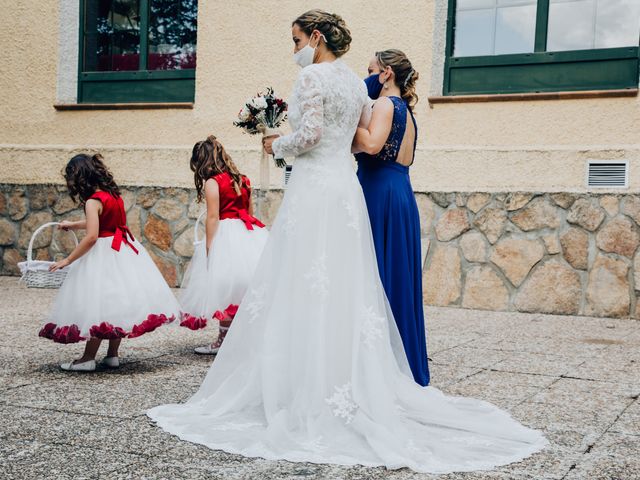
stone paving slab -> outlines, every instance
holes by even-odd
[[[426,307],[433,385],[452,395],[472,396],[490,401],[510,411],[519,421],[543,431],[551,443],[549,448],[519,463],[489,471],[433,476],[403,470],[306,464],[249,459],[181,441],[154,426],[143,413],[148,408],[162,403],[183,401],[196,391],[214,358],[192,355],[192,348],[212,339],[216,329],[195,332],[167,327],[138,339],[122,342],[123,366],[117,371],[101,370],[93,374],[64,373],[57,365],[80,354],[84,345],[59,345],[37,337],[41,319],[47,311],[56,291],[27,289],[13,277],[0,277],[0,319],[4,332],[0,344],[0,479],[269,479],[422,480],[437,478],[449,480],[640,479],[640,322],[631,320],[525,314]]]

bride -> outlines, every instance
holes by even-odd
[[[296,165],[256,273],[221,350],[197,393],[184,404],[161,405],[147,413],[163,429],[188,441],[247,456],[306,462],[410,468],[418,472],[440,473],[486,469],[523,459],[547,445],[541,433],[524,427],[495,406],[480,400],[446,396],[434,387],[420,387],[413,380],[378,273],[372,236],[363,194],[352,165],[351,144],[362,114],[368,110],[365,84],[338,58],[348,51],[352,36],[341,17],[315,9],[296,18],[292,28],[296,62],[303,67],[289,102],[293,134],[265,140],[265,148],[280,157],[296,157]]]

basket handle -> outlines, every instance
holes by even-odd
[[[32,255],[33,251],[33,244],[36,237],[43,229],[60,224],[60,222],[49,222],[42,225],[35,230],[32,235],[28,246],[27,255],[27,262],[29,263],[33,261]],[[78,245],[77,235],[72,230],[68,230],[73,234],[74,241],[76,246]]]
[[[199,225],[202,221],[207,211],[205,209],[198,217],[195,223],[194,228],[194,244],[200,243],[202,240],[199,239]]]

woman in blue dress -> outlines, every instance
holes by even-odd
[[[370,218],[380,276],[398,327],[415,381],[424,387],[430,383],[423,309],[421,240],[419,214],[409,175],[409,167],[413,163],[417,138],[417,126],[412,110],[417,101],[415,86],[418,76],[405,54],[398,50],[386,50],[375,54],[380,73],[375,77],[376,65],[370,65],[369,72],[374,74],[366,82],[371,97],[381,96],[373,106],[369,125],[365,128],[358,128],[354,141],[354,148],[358,162],[358,175],[365,197]]]

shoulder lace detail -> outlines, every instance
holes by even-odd
[[[301,113],[301,117],[296,129],[293,133],[276,139],[273,144],[274,155],[279,158],[296,156],[311,149],[320,141],[323,131],[323,100],[321,83],[314,65],[302,70],[294,88],[293,97],[295,97],[297,106]]]
[[[325,400],[327,404],[331,407],[334,416],[344,419],[347,424],[351,423],[353,421],[355,412],[358,408],[352,397],[352,390],[351,383],[349,382],[344,385],[339,387],[335,387],[334,394]]]
[[[313,163],[341,164],[347,159],[351,160],[351,145],[359,120],[366,111],[367,97],[365,84],[339,59],[335,61],[311,65],[302,70],[297,80],[292,93],[289,98],[289,122],[293,133],[278,138],[273,144],[274,153],[278,157],[296,157],[296,168],[300,168],[300,160],[309,160]]]

